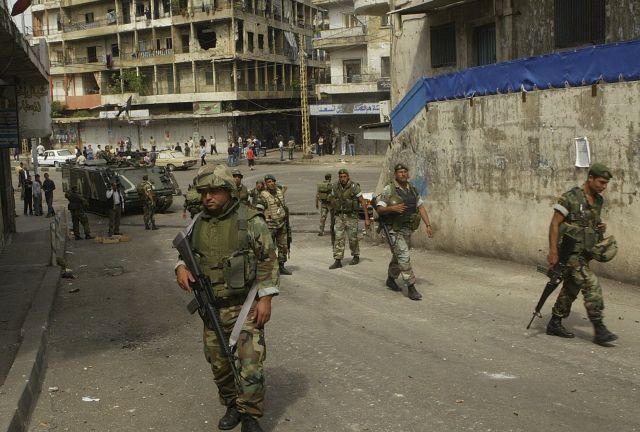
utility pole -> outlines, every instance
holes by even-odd
[[[299,36],[299,51],[300,81],[301,103],[302,127],[302,139],[303,159],[309,159],[313,157],[311,155],[310,136],[309,113],[307,91],[307,80],[306,53],[304,47],[304,34],[300,33]]]

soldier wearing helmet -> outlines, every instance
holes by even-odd
[[[352,258],[348,265],[355,265],[359,263],[360,252],[358,234],[358,204],[364,209],[365,225],[368,229],[370,223],[367,210],[367,205],[362,195],[360,185],[350,180],[349,173],[345,168],[338,170],[339,180],[332,187],[331,193],[329,199],[331,207],[333,222],[333,230],[335,237],[333,244],[333,254],[334,262],[328,269],[336,269],[342,267],[342,260],[344,256],[345,244],[345,238],[348,238],[349,247],[351,252]]]
[[[320,225],[319,229],[318,236],[324,236],[324,231],[325,223],[330,210],[329,197],[331,193],[332,187],[331,179],[332,177],[331,173],[326,173],[323,182],[317,184],[317,190],[316,199],[315,203],[316,209],[320,209]]]
[[[137,186],[137,190],[142,199],[143,205],[143,218],[146,230],[157,230],[158,228],[155,223],[155,217],[156,197],[153,184],[149,179],[148,175],[146,173],[143,177],[143,181]]]
[[[566,264],[563,285],[552,310],[552,315],[546,330],[546,334],[568,338],[576,336],[562,325],[561,320],[569,316],[571,306],[580,291],[583,295],[587,314],[595,329],[594,343],[605,346],[609,345],[619,337],[607,329],[602,320],[604,307],[602,290],[597,277],[589,265],[590,260],[608,261],[614,257],[618,248],[612,236],[603,240],[607,225],[601,221],[601,212],[604,202],[602,195],[612,177],[612,171],[602,163],[594,163],[588,173],[587,181],[580,187],[577,186],[562,195],[553,207],[554,211],[549,230],[549,250],[547,261],[550,266],[556,265],[559,260],[558,252],[561,236],[566,235],[576,240],[574,248]]]
[[[249,195],[248,190],[246,186],[242,184],[243,175],[239,169],[232,170],[232,174],[234,181],[234,185],[236,190],[235,192],[239,199],[247,204],[249,200]]]
[[[229,337],[246,300],[253,301],[251,312],[243,324],[238,343],[239,372],[241,377],[240,390],[236,388],[227,357],[222,354],[214,331],[205,325],[203,338],[206,358],[211,365],[221,402],[226,408],[226,412],[219,421],[218,427],[222,430],[231,430],[242,421],[242,432],[262,432],[258,420],[264,413],[264,384],[263,363],[266,353],[264,334],[264,327],[271,317],[271,297],[278,295],[279,277],[274,242],[263,216],[242,202],[234,193],[235,186],[229,169],[220,164],[216,169],[202,171],[196,179],[195,188],[201,195],[203,210],[193,220],[189,230],[191,244],[202,270],[212,282],[215,300],[224,332]],[[177,282],[183,290],[190,291],[190,283],[195,279],[180,259],[175,268]],[[253,285],[257,287],[256,299],[247,299]]]
[[[432,228],[424,202],[415,187],[408,181],[409,175],[407,166],[401,162],[394,166],[394,180],[386,185],[376,204],[376,210],[380,217],[380,223],[384,223],[387,227],[389,235],[389,242],[393,249],[393,256],[388,268],[388,277],[385,285],[393,291],[402,291],[395,281],[400,275],[407,285],[408,297],[412,300],[421,300],[422,296],[415,287],[416,280],[410,261],[409,245],[412,233],[419,228],[421,219],[426,226],[426,233],[430,239],[433,235]]]
[[[291,275],[292,273],[284,267],[288,255],[289,249],[290,235],[288,223],[288,209],[285,202],[284,193],[286,189],[276,184],[276,178],[270,174],[264,176],[265,188],[260,195],[265,206],[264,212],[267,223],[277,245],[278,253],[279,270],[281,275]]]

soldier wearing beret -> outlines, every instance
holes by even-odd
[[[291,235],[289,223],[289,215],[284,196],[286,189],[277,185],[275,176],[268,174],[264,176],[265,190],[260,192],[260,197],[264,206],[264,213],[267,224],[271,232],[277,246],[278,255],[279,271],[281,275],[292,275],[291,271],[284,267],[288,257]]]
[[[388,277],[386,283],[387,287],[394,291],[402,291],[395,281],[400,275],[407,285],[408,297],[412,300],[421,300],[422,296],[415,287],[416,278],[411,267],[409,249],[411,234],[419,227],[421,219],[426,226],[426,234],[431,238],[433,233],[429,218],[424,202],[415,187],[408,181],[409,177],[408,167],[402,163],[397,163],[394,168],[394,180],[386,185],[376,204],[376,210],[380,217],[380,222],[386,225],[389,236],[388,240],[393,250],[393,256],[388,268]]]
[[[328,269],[336,269],[342,267],[342,260],[344,256],[345,244],[345,237],[348,238],[349,247],[351,252],[352,258],[349,264],[354,265],[359,264],[359,257],[360,253],[358,235],[358,204],[364,209],[365,225],[368,229],[370,223],[366,206],[359,184],[355,183],[350,179],[348,170],[343,168],[338,171],[339,179],[333,186],[330,193],[329,201],[334,221],[333,230],[335,234],[335,240],[333,246],[333,254],[334,262]]]
[[[607,225],[601,221],[601,212],[604,200],[601,194],[605,191],[612,176],[611,170],[603,164],[595,162],[588,172],[587,180],[581,187],[577,186],[562,195],[553,207],[554,211],[549,230],[549,250],[547,261],[551,267],[559,262],[559,244],[562,236],[568,236],[576,240],[575,245],[565,267],[563,286],[552,310],[552,316],[546,330],[546,334],[573,339],[575,335],[563,326],[561,320],[569,316],[571,306],[580,291],[583,295],[588,317],[594,327],[595,332],[594,343],[608,347],[618,336],[609,331],[603,323],[603,312],[604,307],[602,290],[597,277],[588,264],[594,256],[594,247],[602,239]],[[612,257],[599,260],[606,261]]]

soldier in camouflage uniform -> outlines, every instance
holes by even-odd
[[[266,357],[264,327],[271,317],[271,299],[279,293],[279,278],[275,248],[270,231],[262,215],[248,207],[235,196],[235,187],[230,175],[222,175],[217,171],[204,174],[197,179],[196,188],[201,194],[204,211],[194,220],[190,233],[191,245],[200,262],[200,266],[213,283],[214,294],[224,332],[229,337],[251,288],[255,283],[258,290],[250,313],[245,322],[240,324],[242,328],[237,345],[240,385],[238,390],[227,358],[223,353],[213,330],[205,325],[203,336],[206,358],[210,362],[219,394],[220,402],[227,407],[225,415],[220,419],[218,426],[220,430],[231,430],[242,421],[242,432],[262,432],[257,419],[263,416],[265,396],[263,362]],[[179,286],[186,291],[190,291],[189,282],[195,280],[182,261],[178,261],[175,271]],[[222,264],[236,260],[232,270],[227,271]]]
[[[388,277],[385,285],[394,291],[402,291],[395,281],[400,275],[407,285],[408,291],[408,297],[412,300],[421,300],[422,296],[415,288],[416,279],[410,263],[410,240],[412,233],[419,227],[421,219],[426,226],[426,233],[430,239],[433,235],[432,228],[424,202],[414,186],[408,181],[409,175],[407,166],[401,162],[394,166],[394,180],[385,187],[376,204],[376,210],[380,217],[380,223],[386,224],[389,234],[389,242],[392,246],[393,256],[388,268]]]
[[[149,179],[146,173],[143,177],[143,181],[138,185],[137,190],[141,195],[143,200],[144,222],[146,230],[157,230],[158,228],[155,223],[155,214],[156,200],[153,183]]]
[[[195,185],[189,185],[185,197],[184,205],[183,210],[183,219],[186,219],[186,214],[188,211],[192,219],[195,215],[203,210],[201,196],[201,194],[196,190]]]
[[[335,236],[335,240],[333,246],[333,254],[334,262],[328,269],[335,269],[343,267],[341,261],[344,257],[345,243],[345,237],[348,237],[349,247],[351,252],[352,258],[349,264],[354,265],[358,264],[360,255],[358,234],[358,203],[363,209],[367,208],[359,185],[350,180],[348,170],[344,169],[339,169],[339,181],[334,184],[329,197],[329,201],[335,220],[333,228]],[[368,229],[370,222],[367,211],[364,211],[365,225]]]
[[[549,266],[553,266],[559,262],[558,247],[562,235],[567,235],[577,240],[574,249],[566,265],[563,285],[552,311],[552,316],[546,330],[547,334],[573,339],[574,335],[562,325],[561,320],[569,316],[572,304],[579,292],[582,292],[588,317],[594,327],[595,332],[594,343],[607,346],[618,338],[614,333],[610,332],[602,322],[604,305],[602,291],[597,277],[588,265],[593,256],[591,252],[598,241],[604,234],[607,225],[601,222],[601,212],[604,201],[602,195],[612,177],[611,170],[601,163],[595,163],[589,171],[587,181],[580,187],[576,187],[563,194],[553,207],[554,211],[549,230],[549,253],[547,258]]]
[[[284,188],[277,186],[274,175],[268,174],[264,178],[266,189],[261,192],[260,196],[265,206],[265,214],[267,223],[277,245],[278,253],[279,270],[281,275],[291,275],[292,273],[283,266],[287,260],[288,250],[286,217],[288,216],[288,210],[285,203],[284,194]]]
[[[79,224],[82,224],[85,236],[85,239],[91,239],[93,238],[90,233],[90,229],[88,219],[84,211],[84,207],[89,205],[87,200],[79,193],[76,186],[72,186],[70,190],[65,193],[65,198],[69,201],[68,208],[71,214],[74,236],[76,240],[81,240]]]
[[[327,217],[330,211],[329,197],[332,189],[331,178],[332,177],[330,173],[326,173],[324,182],[318,184],[317,188],[316,201],[316,209],[320,209],[320,225],[319,229],[318,236],[324,236],[324,229]]]
[[[232,170],[232,175],[235,182],[236,194],[240,200],[246,204],[249,202],[249,194],[248,190],[246,186],[242,184],[243,175],[239,169]]]
[[[255,188],[249,191],[249,195],[250,205],[254,208],[259,211],[264,212],[266,205],[263,200],[261,196],[260,196],[262,191],[265,190],[265,185],[263,180],[257,180]]]

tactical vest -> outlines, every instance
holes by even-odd
[[[286,212],[284,208],[284,196],[280,188],[276,188],[276,195],[267,190],[262,191],[260,195],[267,205],[264,212],[267,222],[278,222],[283,221],[286,215]]]
[[[237,203],[235,209],[221,219],[201,217],[194,226],[191,236],[191,244],[199,265],[204,274],[209,277],[216,299],[227,299],[233,296],[237,299],[246,297],[256,276],[256,267],[257,261],[253,250],[249,247],[248,228],[248,220],[257,214],[248,215],[250,211],[244,203]]]
[[[396,187],[395,182],[390,182],[391,195],[400,197],[406,207],[405,211],[400,214],[396,214],[393,219],[392,223],[393,229],[409,228],[412,230],[416,230],[420,224],[420,217],[417,206],[418,200],[418,193],[415,187],[410,183],[408,183],[408,189],[406,190],[402,188]]]
[[[317,185],[317,196],[320,201],[325,202],[327,201],[331,192],[332,188],[331,182],[329,181],[323,181]]]
[[[569,212],[560,227],[560,239],[564,233],[575,239],[576,243],[574,249],[574,253],[580,254],[591,250],[599,240],[599,234],[596,229],[597,226],[600,222],[600,217],[603,201],[599,196],[595,197],[594,204],[590,205],[587,201],[583,191],[581,187],[575,187],[565,194],[570,208],[566,208]]]
[[[334,212],[337,214],[352,214],[358,210],[358,201],[356,194],[357,184],[350,180],[344,188],[339,181],[334,184],[332,191],[332,195],[331,199]]]

